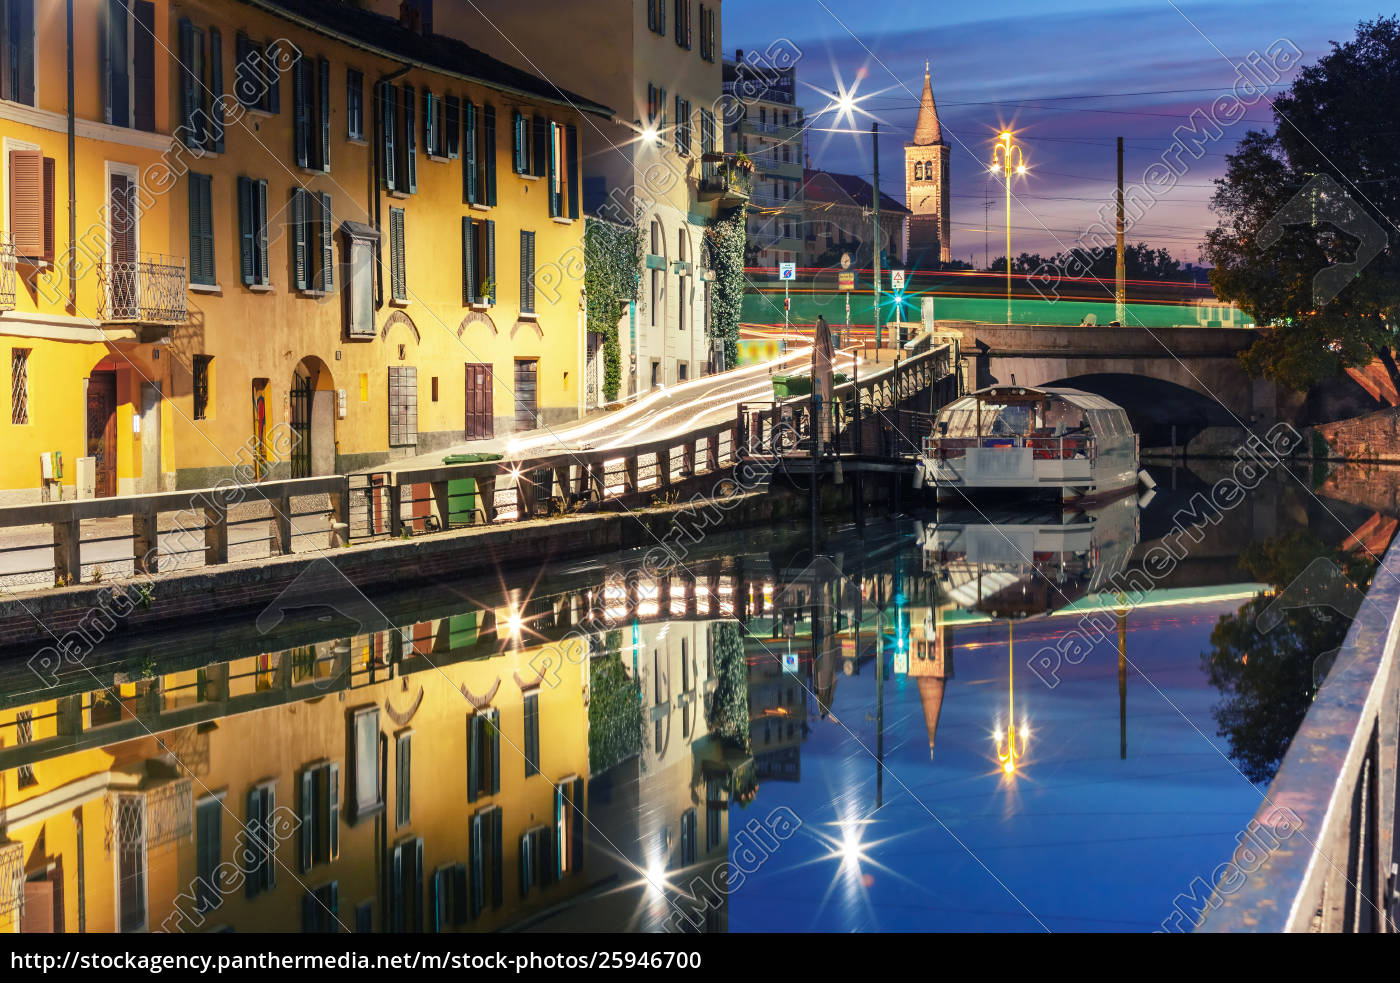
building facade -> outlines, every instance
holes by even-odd
[[[60,6],[13,0],[5,31],[19,35],[0,106],[4,148],[5,246],[0,256],[0,330],[10,342],[11,405],[0,488],[11,501],[33,501],[48,493],[107,495],[209,485],[227,476],[292,477],[348,471],[462,442],[576,418],[585,406],[581,301],[542,272],[552,256],[582,255],[580,140],[585,118],[609,118],[608,109],[425,29],[415,18],[389,18],[334,0],[190,0],[177,6],[145,0],[76,0],[71,39]],[[32,50],[69,54],[74,64],[74,153],[70,164],[63,58],[34,60]]]
[[[849,253],[855,266],[860,269],[871,268],[873,259],[874,191],[870,182],[858,176],[808,168],[804,173],[803,205],[805,218],[802,226],[805,233],[802,256],[804,266],[822,268],[837,266],[843,253]],[[905,263],[904,248],[911,211],[882,191],[880,197],[880,247],[885,269]]]
[[[768,63],[768,59],[752,51],[746,62],[744,50],[738,49],[733,60],[725,60],[723,67],[723,90],[736,110],[725,130],[725,146],[729,152],[746,155],[755,167],[747,214],[746,265],[776,269],[779,263],[800,261],[803,252],[802,207],[803,172],[806,155],[805,123],[803,109],[796,105],[796,67],[779,68]]]
[[[951,260],[951,237],[950,147],[942,138],[941,127],[931,86],[931,73],[926,62],[926,72],[913,142],[905,145],[905,177],[906,199],[910,212],[907,251],[909,261],[914,268],[932,269]]]
[[[615,110],[611,125],[598,121],[582,130],[585,213],[640,230],[645,258],[638,300],[624,311],[618,330],[623,363],[620,395],[634,394],[698,377],[714,366],[714,346],[709,336],[709,270],[704,236],[706,223],[734,200],[712,189],[718,160],[709,159],[723,149],[716,108],[721,95],[720,3],[695,0],[617,0],[599,5],[557,0],[526,5],[512,0],[437,0],[433,17],[437,30],[453,34],[524,70],[545,74],[560,86],[586,92]]]

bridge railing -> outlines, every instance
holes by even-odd
[[[1397,929],[1395,844],[1397,748],[1400,628],[1400,544],[1388,551],[1332,665],[1237,851],[1219,875],[1198,931],[1303,932],[1392,932]],[[1322,584],[1296,598],[1281,594],[1276,603],[1327,605],[1328,593]]]

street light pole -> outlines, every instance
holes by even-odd
[[[1024,155],[1020,146],[1013,141],[1011,130],[1001,131],[993,150],[990,170],[993,174],[1000,170],[1004,176],[1005,190],[1005,208],[1006,242],[1005,254],[1006,276],[1007,324],[1012,323],[1012,268],[1011,245],[1011,179],[1013,172],[1019,175],[1025,173]]]
[[[880,222],[879,179],[878,123],[872,123],[871,128],[873,151],[873,211],[874,234],[873,242],[874,306],[874,318],[877,362],[879,355],[879,350],[882,346],[882,330],[880,308],[881,280],[881,245]]]

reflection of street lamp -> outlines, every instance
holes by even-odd
[[[1018,735],[1014,711],[1014,624],[1008,621],[1008,688],[1009,692],[1008,715],[1008,728],[1004,743],[1000,727],[995,731],[994,738],[997,748],[997,756],[1002,765],[1003,772],[1009,776],[1015,775],[1018,765],[1018,759],[1024,756],[1026,740],[1029,736],[1029,729],[1024,723]]]
[[[1006,267],[1007,324],[1011,324],[1012,316],[1011,239],[1011,179],[1013,172],[1018,175],[1024,175],[1026,171],[1022,149],[1019,144],[1014,143],[1011,131],[1007,130],[1001,132],[993,148],[991,165],[989,171],[993,173],[1001,172],[1004,177],[1005,189],[1006,247],[1005,257]]]

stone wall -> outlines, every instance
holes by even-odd
[[[1314,429],[1327,444],[1327,456],[1340,459],[1400,461],[1400,406],[1380,410],[1352,419],[1317,425]]]

